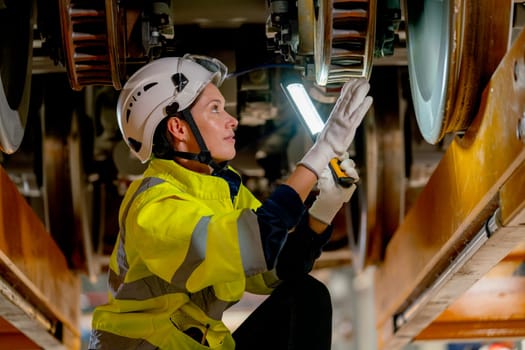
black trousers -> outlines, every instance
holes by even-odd
[[[260,349],[285,350],[326,350],[331,348],[332,322],[332,309],[331,298],[328,290],[324,284],[309,275],[304,275],[293,279],[284,281],[236,330],[233,334],[236,344],[236,350],[256,350]]]

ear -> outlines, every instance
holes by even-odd
[[[172,117],[168,120],[167,125],[167,129],[168,131],[173,137],[176,141],[186,141],[188,138],[189,129],[188,129],[187,125],[183,120],[178,117]]]

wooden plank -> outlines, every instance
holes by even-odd
[[[416,336],[416,340],[462,339],[477,340],[491,338],[525,338],[525,332],[525,293],[525,277],[508,276],[495,278],[483,278],[457,300],[428,327]]]
[[[6,348],[13,349],[37,350],[42,348],[32,341],[22,333],[16,328],[4,319],[0,317],[0,338],[2,343]]]
[[[524,260],[524,243],[519,244],[501,261],[484,276],[480,281],[476,283],[415,338],[417,340],[446,339],[459,339],[510,338],[525,337],[525,301],[523,297],[525,290],[525,277],[519,276],[513,276],[519,266]],[[501,224],[505,225],[504,231],[513,228],[512,236],[525,234],[525,167],[525,163],[520,165],[500,189]],[[525,242],[518,236],[511,240]]]
[[[16,326],[18,317],[22,316],[22,323],[26,325],[27,318],[34,321],[29,328],[22,330],[31,338],[31,327],[40,327],[51,334],[55,333],[61,342],[67,345],[68,349],[76,349],[80,347],[80,334],[78,327],[80,288],[80,282],[77,276],[69,269],[64,256],[38,218],[9,178],[3,168],[0,167],[0,274],[5,282],[2,305],[7,306],[7,312],[1,315]],[[18,310],[10,320],[12,305]],[[10,296],[15,294],[20,297],[13,299],[9,300]],[[8,288],[13,288],[12,294]],[[39,339],[33,339],[37,344]],[[36,333],[41,332],[37,328]],[[27,305],[22,305],[25,301]]]
[[[525,110],[525,65],[524,60],[525,32],[522,32],[498,67],[483,93],[480,110],[463,137],[454,140],[411,209],[407,214],[388,246],[383,264],[378,267],[376,277],[376,314],[379,348],[399,349],[417,335],[418,326],[405,333],[394,327],[393,317],[406,309],[423,294],[477,234],[498,204],[498,191],[518,168],[525,162],[525,144],[516,137],[517,125]],[[511,227],[493,240],[480,257],[484,264],[473,264],[463,271],[462,283],[453,284],[445,301],[450,303],[487,272],[517,244],[521,241],[523,233],[519,234]],[[420,330],[424,328],[450,304],[438,306],[418,320]]]
[[[10,324],[11,326],[8,330],[13,328],[39,346],[39,348],[60,350],[65,350],[60,338],[53,336],[56,332],[56,326],[51,319],[47,317],[34,307],[27,301],[12,287],[4,280],[0,278],[0,316],[4,317]],[[4,342],[3,335],[2,336],[2,343]]]
[[[518,228],[501,227],[489,238],[472,240],[482,242],[478,245],[470,246],[464,250],[468,253],[450,261],[450,269],[436,278],[437,283],[428,286],[427,288],[412,305],[401,314],[403,323],[396,319],[398,328],[395,334],[395,338],[414,339],[450,305],[482,277],[483,271],[487,271],[505,256],[525,234],[525,227]],[[478,305],[478,307],[485,307],[485,305]]]
[[[525,204],[522,199],[525,198],[525,163],[520,165],[518,169],[514,172],[507,182],[503,185],[500,192],[501,204],[501,216],[502,224],[506,226],[514,226],[525,225]],[[525,120],[525,110],[523,117]],[[523,73],[525,76],[525,71]]]

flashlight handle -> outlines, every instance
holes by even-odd
[[[341,186],[347,188],[356,183],[357,181],[358,180],[348,175],[341,169],[340,165],[341,161],[337,158],[332,158],[329,163],[329,167],[336,183],[337,183]]]

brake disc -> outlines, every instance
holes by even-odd
[[[369,77],[373,59],[375,31],[376,0],[320,0],[319,5],[319,11],[316,23],[316,29],[314,53],[316,82],[321,86],[344,83],[353,77]]]
[[[109,85],[119,90],[122,86],[125,52],[125,27],[123,13],[118,6],[116,0],[94,0],[90,1],[74,0],[60,0],[59,7],[64,54],[71,87],[75,90],[80,90],[87,85]]]

